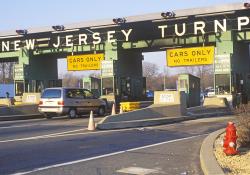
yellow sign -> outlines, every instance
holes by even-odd
[[[83,55],[79,55],[67,56],[67,63],[68,71],[72,71],[89,70],[99,70],[101,67],[101,61],[104,60],[104,54],[87,54]]]
[[[187,66],[202,65],[206,65],[213,64],[214,58],[214,47],[212,46],[208,46],[210,47],[197,47],[189,48],[173,49],[167,50],[167,65],[171,67],[180,66]]]

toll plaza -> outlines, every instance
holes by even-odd
[[[222,95],[231,96],[236,93],[243,93],[250,95],[250,71],[249,46],[250,36],[249,3],[233,3],[219,6],[169,11],[133,16],[116,18],[112,19],[63,25],[56,25],[48,27],[21,29],[13,31],[0,32],[0,62],[15,62],[14,70],[15,92],[16,97],[28,92],[36,93],[47,87],[61,86],[61,80],[58,80],[57,63],[57,58],[67,58],[68,70],[78,71],[89,70],[101,70],[101,95],[105,97],[118,101],[124,101],[143,100],[146,93],[146,81],[142,74],[142,68],[143,52],[166,51],[166,57],[168,66],[189,66],[214,64],[214,87],[217,95]]]

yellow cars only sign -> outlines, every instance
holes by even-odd
[[[186,66],[206,65],[213,64],[214,58],[214,47],[212,46],[208,46],[210,47],[199,47],[187,48],[173,49],[167,50],[167,64],[169,67]]]
[[[86,54],[82,55],[79,55],[67,56],[67,63],[68,71],[73,71],[90,70],[99,70],[101,67],[101,61],[104,60],[104,54]]]

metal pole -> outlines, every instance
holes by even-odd
[[[166,75],[165,66],[163,67],[164,71],[164,76],[163,74],[164,82],[164,89],[163,90],[167,89],[166,88],[166,81],[165,77]]]

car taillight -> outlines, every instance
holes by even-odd
[[[42,105],[43,103],[43,101],[39,101],[39,105]]]
[[[64,105],[64,101],[58,101],[58,105]]]

